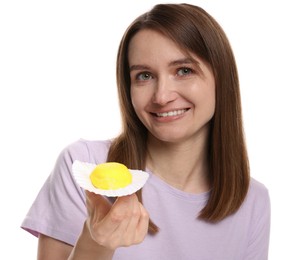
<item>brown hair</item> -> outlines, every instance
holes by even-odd
[[[130,78],[128,56],[128,46],[133,36],[142,29],[150,29],[158,31],[170,38],[188,53],[193,53],[209,63],[214,73],[216,88],[216,96],[215,113],[210,123],[209,144],[209,180],[212,186],[208,202],[199,215],[200,219],[211,222],[217,222],[236,212],[241,205],[247,193],[249,185],[249,166],[243,130],[239,84],[236,64],[230,44],[224,32],[220,26],[206,11],[199,7],[187,4],[161,4],[155,6],[152,10],[138,17],[126,30],[119,47],[117,59],[117,80],[123,130],[121,134],[113,140],[107,160],[122,162],[130,168],[145,169],[147,130],[138,118],[133,108],[130,97]],[[157,233],[157,228],[151,221],[150,226],[150,233]],[[141,201],[141,192],[137,193]]]

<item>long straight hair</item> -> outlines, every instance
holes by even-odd
[[[208,144],[208,161],[210,170],[208,177],[212,187],[208,201],[198,216],[202,220],[215,223],[236,212],[244,200],[248,190],[250,177],[248,159],[244,137],[242,118],[239,82],[236,64],[230,44],[224,32],[220,26],[206,11],[199,7],[187,4],[160,4],[137,18],[127,29],[120,43],[117,59],[117,83],[120,107],[122,118],[122,133],[112,141],[108,156],[108,161],[117,161],[125,164],[130,168],[145,169],[145,161],[147,153],[147,130],[138,118],[133,108],[130,95],[130,77],[128,55],[129,44],[134,35],[142,29],[151,29],[159,32],[171,39],[185,52],[195,54],[210,65],[215,76],[216,94],[215,112],[210,124],[210,130]],[[151,220],[148,230],[153,234],[159,230]],[[137,195],[141,201],[141,191]]]

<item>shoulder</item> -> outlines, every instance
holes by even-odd
[[[253,200],[257,199],[258,201],[261,197],[262,199],[263,200],[269,200],[269,193],[268,189],[264,184],[253,178],[251,178],[250,183],[248,194],[247,196],[252,200]]]
[[[108,152],[111,142],[111,140],[98,140],[92,141],[90,140],[80,139],[66,146],[61,152],[59,156],[60,161],[61,160],[65,160],[73,162],[74,160],[78,160],[97,164],[106,161],[107,156]]]
[[[267,255],[269,246],[270,226],[271,215],[270,200],[268,188],[262,183],[252,178],[251,178],[249,190],[245,201],[242,206],[241,217],[243,219],[245,219],[246,226],[248,229],[247,237],[248,239],[247,244],[247,248],[245,253],[246,257],[243,259],[268,259]]]
[[[244,208],[253,216],[252,218],[256,221],[257,221],[261,218],[265,217],[268,219],[270,215],[270,200],[269,191],[267,187],[264,184],[253,178],[251,178],[250,183],[249,189],[245,200],[242,206]]]

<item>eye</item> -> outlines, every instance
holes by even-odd
[[[189,75],[193,73],[193,70],[191,68],[183,67],[184,68],[179,68],[177,71],[177,75],[180,76],[185,76]]]
[[[136,79],[140,81],[146,81],[152,79],[152,75],[148,72],[142,72],[136,75]]]

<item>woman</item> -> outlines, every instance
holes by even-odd
[[[21,227],[39,237],[38,254],[39,259],[226,259],[267,259],[268,252],[270,221],[270,207],[268,191],[263,185],[250,177],[248,161],[243,132],[239,86],[236,64],[227,37],[216,21],[200,7],[184,4],[157,5],[150,11],[137,18],[126,31],[120,44],[117,61],[117,81],[124,131],[112,141],[89,141],[81,140],[70,145],[60,154],[55,167],[31,208]],[[123,162],[128,168],[146,170],[151,176],[141,192],[119,198],[113,203],[101,196],[82,190],[73,179],[71,166],[75,159],[98,164],[107,161]]]

